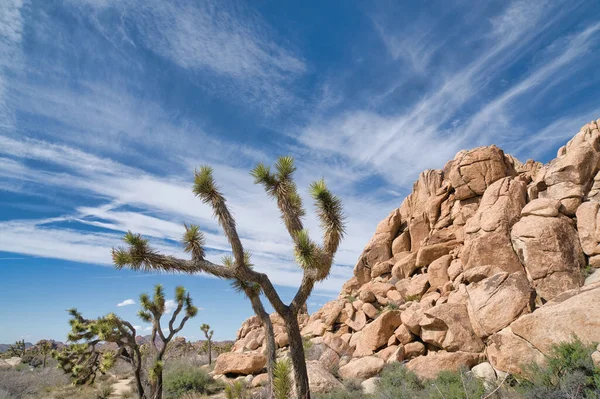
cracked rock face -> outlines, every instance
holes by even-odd
[[[520,373],[522,364],[543,361],[551,345],[571,339],[574,333],[585,342],[600,342],[600,283],[596,274],[589,277],[584,286],[581,270],[589,265],[600,268],[600,142],[599,121],[585,125],[559,152],[557,158],[546,165],[530,160],[523,163],[493,145],[460,152],[441,169],[422,172],[406,199],[381,222],[359,258],[352,278],[343,286],[338,298],[326,304],[309,318],[305,314],[301,321],[303,336],[321,349],[319,361],[327,371],[338,366],[343,379],[371,379],[388,363],[407,361],[407,366],[424,378],[433,378],[441,371],[474,366],[486,360],[498,371]],[[240,329],[234,352],[261,353],[264,349],[264,330],[257,318],[250,318]],[[279,351],[287,351],[285,329],[277,317],[273,317]]]

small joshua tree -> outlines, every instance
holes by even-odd
[[[152,300],[147,293],[140,296],[140,303],[142,307],[138,314],[141,319],[146,322],[152,324],[152,328],[150,345],[152,346],[154,354],[154,359],[149,372],[149,377],[151,389],[151,399],[162,399],[163,380],[164,356],[169,343],[176,334],[182,330],[186,322],[197,315],[198,309],[192,303],[192,299],[182,286],[178,286],[175,291],[175,299],[177,305],[168,323],[168,335],[164,334],[161,324],[161,317],[165,314],[166,308],[165,306],[166,302],[162,285],[156,285]],[[185,313],[178,326],[175,325],[177,317],[183,310]],[[160,345],[157,345],[157,338],[160,339]]]
[[[207,346],[208,362],[210,366],[212,362],[212,339],[214,331],[210,330],[210,326],[207,324],[202,324],[200,328],[201,330],[204,334],[207,340]]]
[[[163,332],[160,319],[165,313],[165,296],[161,285],[156,285],[152,300],[146,293],[139,296],[142,308],[138,314],[142,320],[152,324],[152,336],[150,344],[153,350],[153,360],[150,370],[142,370],[142,349],[136,340],[136,329],[129,323],[112,314],[96,319],[86,319],[75,309],[69,310],[71,330],[67,340],[72,343],[60,351],[54,351],[53,356],[58,362],[61,369],[70,374],[74,384],[93,384],[98,373],[105,374],[114,364],[118,358],[132,365],[139,399],[162,399],[162,373],[164,365],[164,354],[170,341],[184,326],[186,322],[197,314],[197,309],[183,287],[177,287],[175,291],[176,307],[168,323],[168,335]],[[100,351],[98,345],[102,342],[117,344],[118,349],[114,351]],[[144,380],[150,381],[150,393],[145,392]],[[186,313],[176,327],[176,319],[182,311]],[[157,339],[162,343],[157,346]]]
[[[289,340],[291,358],[295,376],[296,394],[299,399],[310,399],[308,379],[302,339],[297,317],[316,283],[327,278],[330,272],[334,256],[344,235],[345,225],[341,200],[331,193],[322,179],[310,184],[310,193],[315,202],[323,233],[323,241],[320,245],[311,239],[303,224],[305,211],[292,176],[296,169],[292,157],[280,157],[275,166],[276,172],[271,172],[270,168],[260,163],[251,172],[256,184],[261,184],[269,196],[276,200],[284,223],[294,243],[294,253],[297,263],[303,271],[302,282],[291,303],[286,305],[281,299],[267,275],[254,270],[249,263],[249,254],[245,252],[237,231],[235,220],[214,179],[212,169],[203,165],[195,174],[193,192],[205,203],[210,205],[231,246],[233,256],[227,258],[223,265],[214,264],[204,258],[204,238],[198,226],[186,226],[183,241],[186,252],[191,253],[192,259],[188,260],[160,254],[148,245],[148,241],[139,235],[128,232],[125,237],[128,248],[113,248],[112,255],[116,268],[128,267],[134,270],[194,273],[204,272],[220,278],[230,279],[250,299],[253,309],[265,326],[267,339],[268,369],[272,388],[273,372],[275,361],[275,347],[272,324],[260,300],[260,293],[264,294],[276,311],[284,320]]]
[[[146,399],[142,381],[142,356],[138,345],[135,339],[136,335],[136,330],[130,323],[121,319],[112,313],[96,319],[85,319],[75,308],[68,311],[71,317],[69,321],[71,328],[68,338],[70,344],[59,351],[53,351],[52,355],[58,362],[58,367],[70,375],[74,385],[93,384],[98,373],[105,374],[114,364],[117,358],[123,360],[131,365],[134,372],[139,399]],[[118,349],[114,351],[100,351],[99,344],[102,342],[117,344]]]
[[[53,346],[53,345],[50,341],[46,340],[40,340],[35,346],[37,351],[42,357],[42,368],[46,367],[47,360],[47,356],[51,353]]]
[[[25,353],[26,349],[26,345],[24,339],[22,339],[9,346],[7,353],[11,356],[18,357],[22,357]]]

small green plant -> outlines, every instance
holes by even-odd
[[[399,306],[395,303],[391,302],[384,308],[387,310],[398,310],[399,308]]]
[[[108,399],[111,395],[113,390],[110,384],[103,384],[99,386],[98,391],[96,395],[96,399]]]
[[[308,337],[303,337],[303,345],[304,351],[305,353],[309,351],[313,348],[314,344]]]
[[[225,387],[225,395],[227,399],[248,399],[248,395],[246,386],[243,381],[236,381],[230,384]]]
[[[422,397],[422,393],[425,388],[417,376],[400,363],[393,363],[385,368],[381,374],[377,393],[383,398],[412,399]]]
[[[418,295],[419,294],[415,295],[410,295],[406,296],[405,300],[406,302],[413,301],[420,301],[422,297],[422,295]]]
[[[274,379],[273,383],[274,393],[275,399],[286,399],[291,396],[292,388],[292,381],[290,376],[291,368],[291,362],[288,358],[277,361],[274,370]]]
[[[585,279],[591,275],[592,274],[593,274],[596,269],[590,265],[586,265],[581,271],[581,272],[583,279]]]
[[[353,295],[349,295],[345,298],[351,303],[357,300],[357,297]]]

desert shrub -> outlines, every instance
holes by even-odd
[[[426,393],[426,397],[438,399],[455,399],[480,398],[484,396],[485,390],[482,380],[474,377],[472,373],[468,373],[463,371],[442,371],[435,380],[424,382],[427,386]]]
[[[590,355],[596,350],[596,344],[587,345],[575,336],[572,341],[561,343],[552,347],[545,365],[531,364],[525,367],[524,380],[517,389],[528,399],[561,399],[565,398],[574,399],[595,399],[600,398],[600,369],[594,365]]]
[[[424,386],[416,375],[401,364],[399,363],[395,363],[386,367],[381,374],[378,388],[375,397],[379,399],[409,399],[423,397]]]
[[[364,399],[369,397],[361,392],[363,391],[351,391],[344,388],[336,390],[326,393],[321,394],[316,396],[316,399]]]
[[[38,369],[31,371],[27,368],[21,371],[14,369],[0,371],[0,390],[7,392],[9,396],[18,399],[30,396],[38,395],[51,388],[68,384],[69,382],[68,377],[64,375],[61,371],[54,368]]]
[[[291,396],[292,386],[292,381],[290,376],[291,370],[291,363],[288,358],[277,361],[274,370],[274,380],[273,382],[275,399],[286,399]]]
[[[5,390],[0,388],[0,399],[12,399],[14,398],[9,392]]]
[[[96,398],[99,399],[108,399],[112,393],[113,389],[111,384],[109,383],[102,383],[104,384],[100,384],[97,390]]]
[[[210,394],[219,389],[219,384],[202,369],[187,366],[183,363],[179,363],[169,367],[165,371],[163,385],[165,398],[170,399],[178,399],[186,393]]]

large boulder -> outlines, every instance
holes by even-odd
[[[390,310],[383,313],[363,329],[361,336],[357,343],[356,348],[355,356],[359,353],[363,353],[370,354],[374,351],[386,345],[390,337],[394,335],[394,331],[401,325],[401,312],[396,310]]]
[[[233,374],[240,375],[259,374],[266,366],[266,362],[267,360],[265,356],[261,354],[252,352],[244,353],[238,353],[231,352],[227,353],[223,353],[217,358],[214,370],[214,374]]]
[[[545,360],[545,356],[529,342],[513,333],[511,328],[507,327],[489,337],[486,350],[488,359],[495,369],[514,374],[521,375],[524,371],[524,367],[532,363],[542,364]]]
[[[522,271],[522,266],[511,245],[510,232],[511,227],[519,220],[522,210],[526,202],[526,188],[523,183],[518,180],[507,177],[496,181],[488,187],[484,194],[477,212],[465,225],[465,243],[460,255],[464,270],[488,265],[493,266],[493,271],[504,271],[511,273]]]
[[[600,204],[600,203],[595,201],[593,202],[585,202],[579,206],[576,212],[577,220],[577,229],[582,248],[586,255],[591,256],[600,255]]]
[[[475,332],[479,337],[484,338],[502,329],[507,326],[523,314],[530,313],[533,308],[534,291],[531,287],[527,278],[524,273],[511,273],[502,272],[479,282],[471,284],[466,287],[468,296],[467,307],[470,320]]]
[[[397,208],[385,219],[378,224],[375,234],[365,248],[354,269],[354,274],[360,285],[368,282],[371,278],[371,270],[376,264],[390,260],[392,257],[392,243],[398,232],[401,226],[401,218],[399,210]]]
[[[443,303],[435,306],[425,311],[420,321],[421,333],[422,340],[433,345],[451,352],[459,351],[470,352],[482,352],[484,348],[484,344],[473,330],[470,323],[466,306],[459,304],[455,304]]]
[[[310,391],[314,393],[322,393],[340,389],[343,388],[343,384],[335,378],[323,364],[319,361],[307,361],[307,369]]]
[[[364,380],[372,377],[378,374],[383,368],[385,364],[384,360],[375,356],[370,356],[357,359],[353,359],[347,364],[339,368],[338,372],[340,377],[345,380],[355,380],[359,379]]]
[[[448,162],[444,169],[444,173],[447,177],[454,188],[456,200],[462,200],[482,195],[491,184],[500,179],[507,176],[515,176],[516,172],[512,163],[511,159],[505,156],[503,151],[493,145],[488,147],[480,147],[468,151],[464,150],[459,152],[452,161]]]
[[[535,181],[531,185],[530,194],[531,198],[552,198],[560,201],[564,207],[564,211],[568,216],[573,216],[587,193],[599,169],[600,157],[600,135],[597,122],[593,121],[583,127],[580,132],[571,139],[567,144],[559,150],[558,157],[550,162],[536,177]]]
[[[571,219],[561,214],[557,217],[546,217],[531,215],[524,217],[513,226],[511,233],[513,246],[525,268],[529,277],[532,281],[538,295],[542,300],[547,301],[565,291],[579,287],[583,283],[580,269],[585,266],[585,261],[577,233]]]
[[[582,341],[587,343],[600,342],[600,284],[594,284],[577,289],[565,292],[532,313],[522,316],[510,325],[513,332],[530,343],[541,352],[548,355],[553,344],[569,341],[575,336],[579,337]]]
[[[419,356],[409,361],[405,366],[412,371],[418,376],[423,379],[435,379],[440,372],[445,370],[452,371],[457,371],[464,368],[469,369],[481,362],[484,359],[482,354],[467,352],[450,352],[441,351],[437,352],[430,352],[425,356]]]

